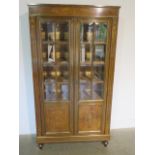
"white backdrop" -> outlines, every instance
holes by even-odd
[[[118,33],[117,47],[114,84],[113,97],[112,117],[111,124],[111,128],[127,128],[134,127],[134,73],[135,75],[134,68],[134,9],[134,0],[51,0],[53,1],[47,0],[20,0],[20,31],[19,42],[20,46],[19,51],[19,58],[20,84],[19,115],[19,134],[28,134],[35,133],[35,124],[34,101],[33,90],[32,73],[31,56],[30,49],[29,30],[28,13],[28,9],[27,4],[32,3],[42,3],[69,4],[76,4],[99,5],[117,5],[121,6],[120,13]]]

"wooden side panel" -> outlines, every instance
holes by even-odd
[[[113,17],[112,25],[111,40],[111,46],[109,66],[108,81],[108,91],[107,89],[108,93],[107,98],[106,108],[105,127],[105,134],[110,134],[110,129],[111,115],[112,99],[113,87],[114,75],[115,63],[116,47],[117,34],[118,22],[118,17]]]
[[[38,62],[37,43],[37,34],[36,36],[37,30],[37,21],[36,17],[29,17],[30,29],[31,48],[32,63],[33,71],[33,83],[35,100],[35,110],[36,122],[36,126],[37,136],[41,136],[42,134],[42,124],[41,117],[42,113],[40,104],[39,85],[39,81],[38,66],[37,62]]]
[[[45,122],[46,134],[54,132],[53,133],[65,132],[69,132],[69,105],[67,104],[45,104]]]
[[[79,107],[79,132],[82,131],[100,131],[101,127],[101,114],[102,112],[101,105],[97,104],[92,105],[86,104],[80,104]]]

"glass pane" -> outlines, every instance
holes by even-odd
[[[91,100],[92,98],[92,72],[93,48],[93,38],[94,24],[92,23],[82,23],[80,27],[80,38],[81,42],[80,53],[80,71],[79,75],[80,81],[79,91],[80,96],[80,100]]]
[[[91,82],[90,82],[86,80],[84,81],[80,81],[80,99],[83,100],[90,100],[91,98]]]
[[[85,23],[83,24],[81,24],[80,29],[80,40],[85,42],[89,42],[93,41],[93,27],[94,29],[93,23],[88,23],[90,24]]]
[[[97,23],[95,24],[96,28],[95,35],[95,40],[98,41],[102,42],[106,41],[107,35],[107,25],[103,23]]]
[[[57,91],[58,96],[58,100],[68,100],[69,96],[68,88],[68,84],[58,84],[58,93]]]
[[[44,98],[46,101],[69,100],[69,95],[70,89],[69,91],[70,86],[69,83],[70,79],[69,74],[70,74],[69,63],[69,33],[68,35],[69,30],[69,26],[67,22],[55,22],[49,21],[41,24],[41,29],[42,49],[42,54],[43,70],[43,74],[44,94]]]
[[[63,22],[57,23],[51,21],[47,21],[49,22],[42,23],[41,28],[41,36],[42,40],[47,41],[68,41],[69,39],[68,27],[68,23],[67,22]]]
[[[93,80],[96,81],[101,82],[102,81],[103,83],[104,77],[104,66],[102,65],[94,65],[94,66],[93,70],[94,68],[94,73]]]
[[[93,49],[93,45],[91,44],[81,44],[81,48],[80,57],[81,65],[87,63],[91,64],[92,60],[93,52],[92,53]]]
[[[103,99],[103,84],[97,83],[93,83],[93,89],[92,93],[93,91],[92,95],[92,99],[96,100],[100,100]]]
[[[64,23],[57,23],[56,26],[56,40],[59,41],[67,41],[69,37],[68,30],[68,23],[66,22]]]
[[[56,100],[56,77],[54,76],[56,71],[54,67],[44,67],[43,70],[44,86],[44,93],[45,99],[49,101],[50,100],[54,100],[52,101]]]
[[[105,49],[106,51],[105,45],[95,45],[95,61],[97,62],[101,62],[102,60],[102,63],[105,59]]]
[[[55,28],[53,27],[55,27],[53,22],[49,22],[51,21],[43,23],[42,23],[41,27],[42,25],[41,30],[41,36],[42,40],[46,41],[50,40],[48,41],[54,41],[54,35],[55,37],[54,30]]]
[[[107,24],[103,23],[95,23],[92,22],[88,23],[82,23],[80,26],[80,58],[79,77],[79,88],[80,94],[79,99],[82,100],[103,100],[104,92],[104,70],[105,62],[106,50],[107,30]]]
[[[81,82],[86,81],[90,80],[89,81],[92,79],[92,71],[90,66],[81,66],[80,69],[80,74],[79,72],[80,76],[80,80]]]
[[[67,63],[69,60],[69,49],[68,44],[56,44],[55,51],[55,58],[57,62],[62,62],[60,63],[65,62]]]
[[[56,87],[55,82],[52,82],[54,81],[47,79],[49,80],[45,80],[45,100],[50,101],[50,100],[55,101],[56,99]]]

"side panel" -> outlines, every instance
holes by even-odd
[[[41,136],[42,134],[41,113],[40,98],[39,89],[40,91],[39,84],[39,78],[38,65],[38,61],[37,44],[37,18],[33,16],[34,17],[30,16],[29,19],[30,25],[30,29],[31,45],[31,51],[32,59],[33,75],[33,83],[34,89],[35,105],[35,110],[36,116],[35,114],[36,122],[36,126],[37,136]]]
[[[105,121],[106,119],[105,126],[105,134],[110,134],[110,127],[111,117],[112,101],[113,85],[114,77],[115,63],[116,47],[117,35],[118,21],[118,17],[113,17],[112,19],[112,23],[111,38],[110,53],[109,70],[108,77],[109,75],[108,82],[108,91],[107,96],[106,113],[106,117]]]

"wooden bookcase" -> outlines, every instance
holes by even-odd
[[[98,7],[96,6],[68,5],[37,4],[39,5],[29,5],[30,32],[33,70],[34,89],[36,116],[36,125],[37,133],[36,140],[41,149],[44,143],[64,142],[83,141],[102,141],[105,146],[107,146],[110,135],[110,120],[111,114],[112,94],[114,74],[115,55],[116,45],[117,28],[118,22],[119,6],[112,6]]]

